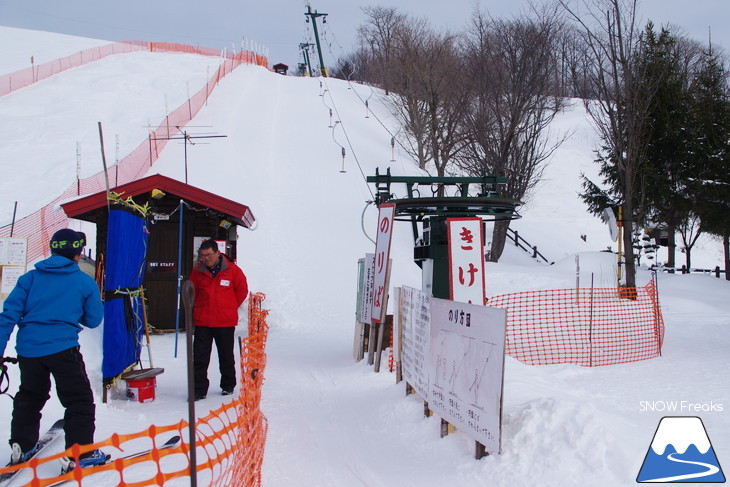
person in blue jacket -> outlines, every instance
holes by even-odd
[[[21,276],[6,300],[0,318],[0,357],[4,355],[6,346],[13,329],[17,325],[16,350],[20,374],[20,387],[14,399],[10,434],[11,464],[27,461],[37,450],[42,409],[50,397],[51,374],[55,381],[58,398],[65,409],[64,426],[66,449],[75,444],[84,445],[92,443],[95,429],[95,409],[94,398],[79,345],[78,337],[82,327],[95,328],[101,324],[103,317],[103,306],[98,286],[92,278],[81,271],[78,265],[85,242],[85,234],[69,229],[56,231],[50,242],[51,257],[37,263],[34,269]],[[80,456],[78,466],[85,467],[108,463],[110,456],[97,449]],[[76,461],[72,459],[61,459],[64,472],[74,468]]]

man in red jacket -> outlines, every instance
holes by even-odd
[[[207,375],[213,341],[215,341],[219,359],[219,367],[221,375],[220,384],[223,396],[232,394],[236,384],[236,378],[234,348],[234,334],[238,319],[238,309],[246,298],[248,294],[247,280],[241,269],[226,256],[220,253],[216,241],[211,239],[203,241],[199,249],[199,255],[202,262],[192,271],[190,278],[195,290],[193,313],[195,328],[194,334],[193,353],[195,384],[195,400],[205,399],[208,391],[209,383]]]

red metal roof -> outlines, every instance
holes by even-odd
[[[111,190],[126,197],[132,197],[158,189],[170,195],[174,195],[181,198],[207,207],[225,214],[234,223],[249,228],[253,225],[255,218],[247,206],[222,197],[162,175],[157,174],[112,188]],[[106,206],[107,202],[106,192],[104,191],[61,204],[67,216],[71,218],[78,218],[87,213]]]

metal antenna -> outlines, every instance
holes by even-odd
[[[226,135],[192,135],[188,134],[186,130],[182,130],[180,126],[175,126],[182,135],[180,136],[170,136],[168,137],[154,138],[150,140],[184,140],[184,160],[185,182],[187,185],[188,181],[188,164],[187,147],[188,143],[195,146],[193,139],[223,138],[228,136]]]

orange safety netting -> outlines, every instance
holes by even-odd
[[[584,366],[598,366],[631,362],[660,356],[664,333],[664,326],[659,304],[656,286],[651,282],[646,287],[630,288],[587,288],[556,290],[533,291],[496,296],[490,299],[488,305],[507,309],[506,353],[529,365],[541,365],[566,363]]]
[[[268,329],[266,318],[268,311],[262,308],[264,294],[252,293],[249,299],[249,336],[240,340],[240,356],[241,376],[239,380],[240,391],[238,397],[203,417],[196,419],[196,471],[199,485],[247,487],[261,486],[261,473],[267,429],[266,419],[260,410],[261,390],[266,362],[265,348]],[[152,426],[138,433],[113,435],[104,441],[82,446],[76,445],[63,452],[43,458],[35,458],[27,463],[0,469],[0,474],[26,468],[32,469],[33,478],[24,485],[32,487],[42,487],[67,479],[70,485],[114,485],[131,487],[160,486],[173,479],[189,477],[190,471],[188,422],[183,420],[178,423],[166,426]],[[77,468],[61,476],[45,477],[39,472],[50,470],[41,466],[53,462],[52,469],[60,471],[59,457],[76,456],[97,448],[114,448],[133,452],[150,447],[150,453],[133,458],[118,458],[107,465],[91,468]],[[180,435],[182,442],[174,448],[160,449],[156,447],[168,439],[174,434]]]
[[[116,186],[128,183],[142,177],[158,158],[168,141],[155,139],[170,138],[172,127],[184,127],[200,110],[205,104],[213,89],[220,80],[241,64],[254,64],[266,66],[268,61],[265,57],[246,51],[223,56],[219,67],[206,85],[179,107],[169,114],[151,134],[147,141],[142,142],[136,149],[108,169],[109,185]],[[28,239],[27,262],[30,263],[49,254],[48,241],[55,231],[68,226],[68,219],[59,203],[72,197],[97,193],[106,190],[105,176],[102,171],[95,175],[73,183],[55,199],[43,208],[20,219],[14,225],[10,224],[0,227],[0,237],[9,237],[11,233],[13,237]],[[79,61],[85,63],[94,61],[106,55],[137,51],[143,49],[171,52],[194,52],[206,55],[213,55],[214,50],[167,43],[128,43],[124,42],[82,51],[79,55]],[[128,50],[121,50],[128,45]],[[94,51],[97,57],[91,56]]]
[[[70,55],[37,65],[32,65],[28,67],[8,74],[0,75],[0,96],[2,96],[53,76],[69,69],[102,59],[111,55],[142,51],[157,52],[174,52],[195,54],[209,56],[221,56],[221,51],[216,49],[174,43],[135,41],[123,41],[86,49]],[[265,57],[250,51],[241,51],[237,53],[227,52],[222,56],[228,59],[238,59],[239,63],[254,64],[268,66],[268,61]]]
[[[147,42],[127,41],[86,49],[65,57],[37,65],[32,66],[11,73],[0,76],[0,96],[2,96],[75,67],[99,60],[109,55],[147,50]]]

